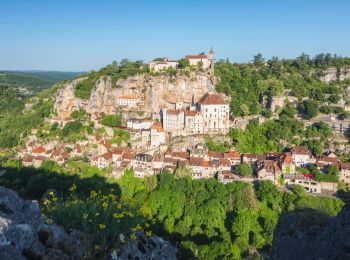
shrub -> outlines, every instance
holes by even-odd
[[[103,115],[102,117],[102,121],[101,121],[103,125],[111,127],[117,127],[121,125],[121,115]]]

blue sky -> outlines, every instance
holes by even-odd
[[[124,57],[148,61],[155,57],[166,57],[178,58],[190,53],[196,53],[209,50],[212,45],[217,58],[227,58],[236,62],[249,62],[253,55],[260,51],[266,57],[276,56],[286,58],[295,57],[303,52],[313,55],[322,52],[336,53],[343,56],[350,56],[350,0],[248,0],[232,1],[218,0],[214,1],[198,0],[128,0],[124,1],[114,0],[86,1],[74,0],[47,1],[39,0],[24,1],[16,0],[7,1],[0,0],[0,69],[34,69],[76,71],[96,69]]]

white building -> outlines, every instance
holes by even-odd
[[[147,129],[151,129],[150,128],[153,123],[151,120],[132,119],[131,120],[130,118],[127,122],[127,128],[135,130]]]
[[[203,69],[209,69],[213,70],[214,66],[214,52],[212,48],[211,49],[209,52],[209,58],[208,56],[203,54],[197,55],[189,55],[185,56],[185,59],[188,59],[190,64],[191,65],[198,66],[201,62],[202,64]]]
[[[350,163],[341,163],[340,166],[340,181],[348,185],[350,184]]]
[[[220,94],[212,92],[208,92],[200,99],[197,105],[192,104],[189,110],[184,111],[179,109],[172,110],[168,109],[163,109],[161,112],[161,116],[164,130],[173,134],[185,134],[189,135],[194,134],[204,134],[219,133],[226,134],[229,130],[229,105]]]
[[[229,104],[223,100],[222,96],[216,93],[211,93],[209,92],[203,96],[198,103],[198,107],[201,114],[202,114],[204,123],[203,130],[204,133],[227,133],[229,129]]]
[[[168,69],[168,68],[172,68],[176,69],[178,66],[178,62],[179,61],[175,60],[163,59],[165,60],[155,61],[151,61],[149,65],[151,72],[156,72]]]
[[[105,168],[112,163],[112,154],[113,153],[109,152],[95,157],[91,160],[91,165],[94,166],[95,166],[100,169],[104,169]]]
[[[153,148],[159,148],[160,145],[166,142],[166,139],[165,132],[160,123],[159,122],[155,122],[151,127],[150,132],[150,146]]]
[[[166,109],[162,109],[162,121],[164,130],[168,132],[181,131],[184,129],[185,121],[185,115],[183,110]]]
[[[311,155],[307,147],[305,146],[295,146],[291,148],[292,158],[296,165],[301,167],[306,166],[311,163],[311,159],[312,159]]]
[[[136,96],[126,95],[124,96],[118,97],[116,101],[118,106],[128,107],[129,108],[133,108],[137,107],[139,100]]]

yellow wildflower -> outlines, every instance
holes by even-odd
[[[106,225],[104,224],[99,224],[99,228],[100,230],[104,230],[106,227]]]
[[[73,193],[77,190],[75,189],[77,188],[75,184],[73,184],[69,189],[71,193]]]
[[[146,231],[146,236],[149,237],[153,234],[152,233],[151,231]]]
[[[51,206],[50,205],[50,201],[47,199],[46,198],[43,202],[43,205],[47,207]]]
[[[84,213],[82,217],[83,219],[87,219],[88,215],[87,213]]]
[[[50,196],[54,197],[54,192],[52,191],[48,193],[50,194],[48,195],[52,195]]]
[[[108,203],[107,202],[103,202],[102,205],[103,208],[106,209],[108,205]]]
[[[91,198],[92,196],[93,198],[98,196],[98,193],[95,191],[91,191],[90,194]]]
[[[136,236],[133,232],[130,237],[133,241],[134,240],[136,239]]]

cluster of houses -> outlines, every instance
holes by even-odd
[[[217,177],[220,182],[227,183],[238,180],[254,182],[255,181],[270,180],[277,185],[281,185],[280,179],[284,180],[284,185],[289,186],[296,184],[303,186],[307,192],[319,193],[324,189],[335,189],[334,185],[330,188],[325,184],[315,181],[313,174],[301,174],[296,167],[305,167],[311,164],[315,164],[317,168],[321,170],[327,165],[331,165],[339,169],[339,180],[345,184],[350,186],[350,163],[342,163],[333,153],[315,158],[305,146],[293,146],[290,152],[278,153],[269,153],[264,155],[254,154],[242,154],[233,150],[226,152],[217,152],[209,151],[207,147],[202,144],[180,150],[172,150],[165,146],[163,151],[158,148],[154,153],[149,151],[137,153],[130,147],[119,147],[109,144],[106,140],[95,138],[96,147],[93,152],[87,151],[84,147],[87,143],[77,143],[72,147],[66,147],[59,145],[49,147],[37,146],[35,141],[29,142],[26,150],[22,152],[24,166],[40,167],[43,161],[52,160],[63,166],[71,157],[87,157],[91,165],[101,169],[110,168],[112,176],[119,178],[128,169],[133,169],[135,176],[141,178],[156,175],[166,171],[174,172],[183,170],[187,170],[194,179],[201,179]],[[148,127],[151,132],[149,141],[154,145],[165,143],[165,132],[159,122],[141,121],[129,121],[133,128],[142,131]],[[254,171],[254,176],[240,177],[237,173],[237,166],[243,163],[250,164]]]
[[[186,55],[184,59],[188,60],[190,66],[196,66],[201,65],[203,69],[213,71],[214,65],[214,52],[212,48],[211,48],[208,56],[204,54],[194,55]],[[166,58],[162,59],[160,59],[152,61],[149,65],[151,73],[152,72],[157,72],[166,70],[169,68],[177,69],[179,66],[179,61]]]
[[[136,177],[142,178],[159,174],[165,171],[175,172],[182,169],[187,168],[191,174],[192,179],[201,179],[217,177],[221,182],[226,183],[238,180],[255,181],[270,180],[277,185],[281,185],[280,180],[283,176],[284,184],[287,186],[298,184],[304,187],[306,191],[313,193],[319,193],[324,189],[328,189],[329,184],[316,182],[312,174],[303,174],[298,172],[297,167],[305,167],[310,164],[314,164],[321,170],[327,165],[332,165],[340,170],[339,180],[347,185],[350,185],[350,163],[341,163],[337,157],[333,154],[325,155],[317,158],[311,155],[307,147],[301,146],[296,146],[292,148],[290,152],[280,153],[269,153],[264,155],[250,154],[241,154],[237,151],[231,150],[227,152],[217,152],[209,151],[202,143],[195,146],[181,151],[167,150],[163,153],[158,152],[154,154],[144,153],[134,153],[130,148],[112,148],[104,150],[99,160],[93,160],[92,164],[100,168],[106,167],[113,164],[113,176],[120,177],[126,169],[133,169],[134,173]],[[242,178],[237,175],[237,166],[242,163],[246,163],[251,165],[254,171],[254,175],[249,177]],[[334,191],[335,188],[333,184],[330,189]]]

